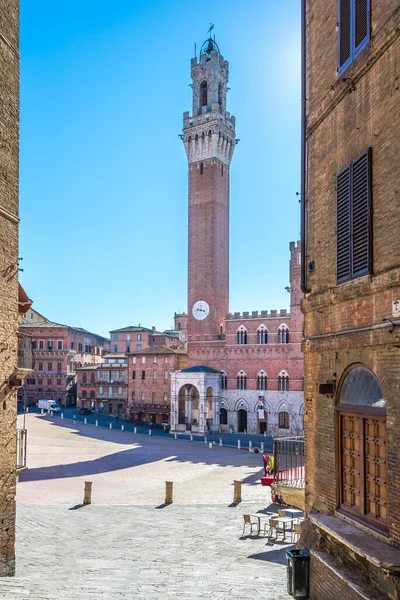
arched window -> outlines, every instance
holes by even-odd
[[[240,371],[237,376],[237,389],[242,390],[246,390],[247,388],[247,376],[244,371]]]
[[[91,373],[90,382],[90,383],[94,384],[92,383],[95,383],[95,374],[93,373]]]
[[[204,170],[204,165],[202,161],[200,164],[200,175],[202,175]]]
[[[85,384],[87,383],[87,376],[85,372],[82,377],[82,383]]]
[[[242,345],[247,344],[247,332],[244,326],[240,326],[238,330],[237,331],[237,344],[241,344]]]
[[[227,409],[222,407],[220,410],[220,425],[227,425],[228,423],[228,413]]]
[[[268,386],[268,381],[267,376],[264,371],[260,371],[257,376],[257,390],[262,391],[267,390]]]
[[[228,379],[226,374],[223,370],[221,373],[221,389],[224,390],[228,389]]]
[[[200,84],[200,108],[204,106],[207,106],[208,102],[207,101],[207,81],[203,80]]]
[[[278,391],[289,391],[289,377],[286,371],[281,371],[278,377]]]
[[[182,329],[181,328],[181,324],[182,323],[178,322],[178,330]]]
[[[90,396],[91,398],[95,398],[95,391],[93,390],[90,391]]]
[[[219,82],[218,87],[218,102],[221,106],[222,104],[222,82]]]
[[[258,328],[257,333],[257,344],[267,344],[268,342],[268,332],[264,325],[262,325]]]
[[[347,371],[339,388],[338,403],[336,407],[338,422],[338,437],[337,462],[340,476],[339,497],[339,504],[342,511],[365,521],[374,527],[383,530],[387,530],[388,473],[387,469],[386,422],[386,406],[380,386],[374,374],[365,366],[357,364]]]
[[[281,411],[280,413],[279,411],[279,428],[284,429],[288,429],[289,427],[289,413],[285,411]]]
[[[278,343],[289,343],[289,331],[286,325],[284,324],[283,324],[279,327],[278,332]]]
[[[86,398],[87,396],[87,392],[88,391],[84,390],[82,392],[82,398]]]

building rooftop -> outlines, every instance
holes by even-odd
[[[128,353],[131,355],[146,355],[167,354],[187,354],[187,350],[183,348],[176,348],[164,346],[154,346],[138,351]]]
[[[138,332],[147,332],[151,333],[152,331],[153,330],[139,325],[135,326],[131,326],[126,327],[109,331],[111,332],[109,333],[129,332],[133,332],[131,331]]]
[[[91,332],[80,327],[75,327],[68,325],[58,323],[47,320],[44,321],[28,323],[24,323],[19,326],[22,328],[34,328],[38,329],[43,328],[57,328],[61,327],[71,329],[79,332],[88,334],[93,335],[106,341],[109,341],[109,338],[106,338],[98,334]]]
[[[222,372],[220,371],[207,366],[201,365],[198,366],[195,366],[186,368],[181,370],[180,372],[187,373],[206,373],[219,374]]]

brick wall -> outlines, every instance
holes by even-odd
[[[319,395],[319,384],[334,381],[338,390],[347,367],[360,362],[374,373],[380,384],[386,404],[387,418],[388,494],[388,536],[395,545],[400,545],[399,511],[400,507],[399,431],[400,413],[398,402],[400,387],[400,330],[386,326],[392,317],[392,302],[400,297],[400,213],[398,157],[400,153],[400,93],[398,65],[400,60],[400,9],[397,0],[387,0],[371,3],[371,41],[339,78],[337,71],[337,3],[328,3],[323,0],[312,0],[307,3],[307,162],[306,277],[307,291],[303,304],[305,319],[305,391],[304,422],[306,446],[306,506],[308,512],[335,512],[339,505],[337,473],[339,468],[337,440],[336,394]],[[338,285],[336,279],[336,174],[369,147],[372,147],[372,274]],[[312,560],[311,566],[312,598],[353,597],[340,579]],[[314,263],[314,271],[307,269],[310,262]]]
[[[188,271],[188,329],[189,345],[192,340],[200,339],[205,340],[210,339],[224,331],[225,319],[228,309],[229,285],[229,167],[222,164],[218,159],[209,159],[199,163],[190,163],[189,168],[189,248]],[[201,299],[207,301],[210,307],[210,314],[204,321],[196,321],[192,314],[193,303]],[[203,172],[200,171],[203,164]]]
[[[18,163],[19,141],[19,57],[17,52],[19,40],[19,0],[0,0],[0,96],[0,129],[1,133],[0,156],[0,345],[0,376],[1,380],[0,411],[0,502],[1,509],[0,528],[0,576],[15,574],[15,503],[16,481],[16,391],[11,391],[6,383],[12,374],[17,363],[18,297],[18,273],[17,269],[18,249]],[[11,274],[6,275],[8,267]]]

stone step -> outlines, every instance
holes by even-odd
[[[342,581],[342,585],[348,587],[348,592],[346,592],[346,600],[388,600],[388,596],[382,593],[378,590],[370,585],[361,578],[356,572],[345,565],[333,556],[327,553],[311,550],[311,560],[317,561],[323,565],[330,573],[333,577],[333,579],[337,578]],[[337,590],[332,590],[332,592],[326,591],[324,596],[324,600],[337,600]],[[317,564],[316,569],[320,566]],[[320,577],[323,578],[323,573]]]

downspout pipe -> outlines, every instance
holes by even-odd
[[[306,233],[305,229],[306,215],[306,0],[301,0],[301,289],[303,293],[307,293],[306,270],[307,261],[306,258],[306,242],[305,237]]]

